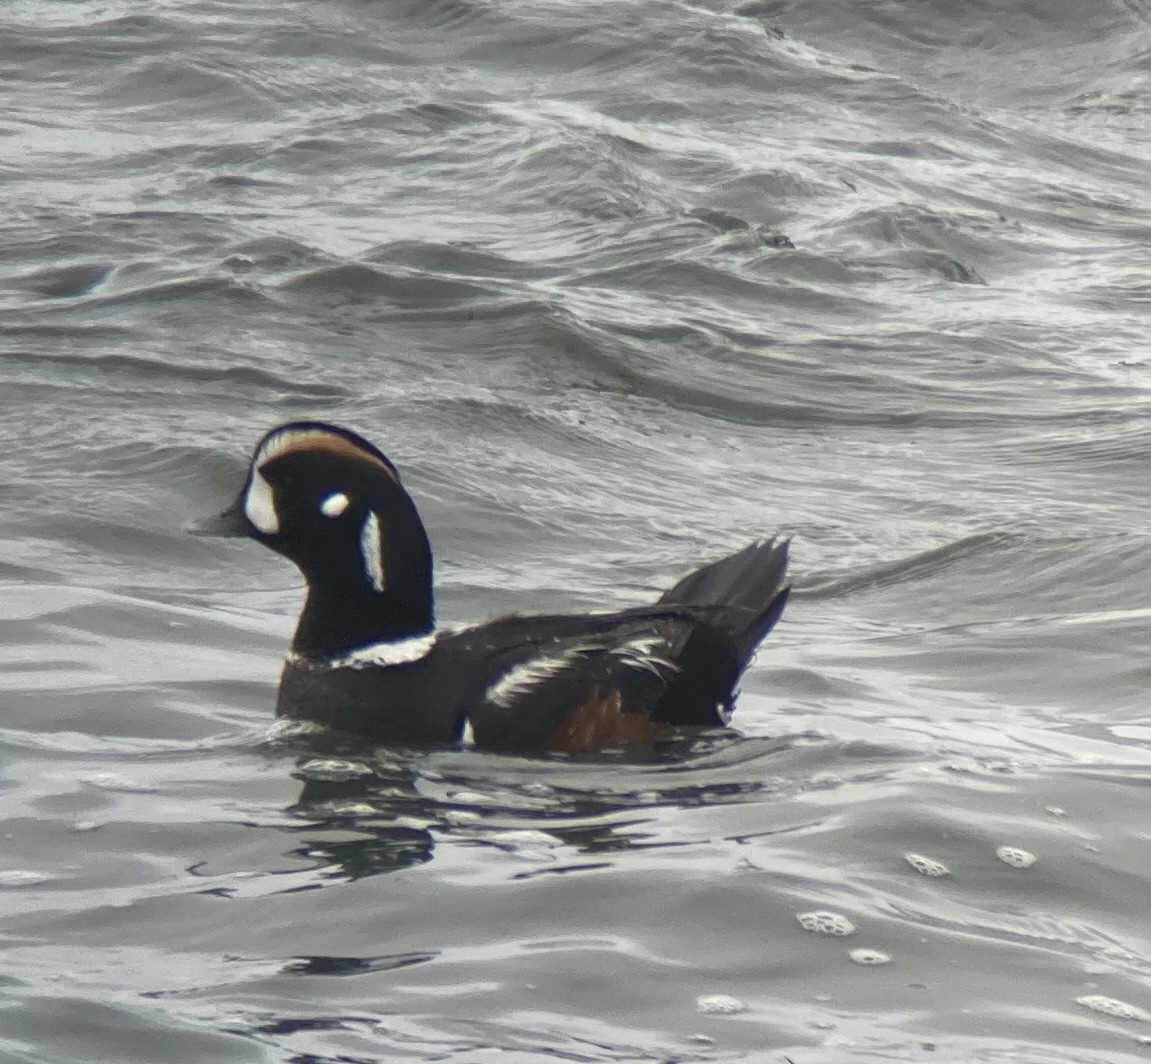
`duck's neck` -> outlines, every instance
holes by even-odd
[[[304,659],[319,662],[342,658],[364,647],[380,643],[397,642],[429,634],[434,628],[434,613],[430,588],[425,595],[401,597],[394,594],[346,588],[336,593],[313,587],[309,592],[299,619],[292,645],[293,654]]]
[[[297,562],[307,582],[308,592],[292,645],[294,655],[316,662],[342,658],[369,645],[404,641],[429,634],[434,629],[433,565],[430,545],[413,503],[404,493],[368,513],[358,538],[343,551],[337,550]],[[380,511],[389,514],[386,524],[377,516]]]

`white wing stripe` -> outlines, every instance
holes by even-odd
[[[558,655],[535,658],[513,667],[487,689],[484,700],[503,709],[509,709],[519,700],[561,673],[582,657],[602,652],[606,649],[603,645],[586,644],[573,647]],[[609,655],[618,658],[622,666],[649,672],[665,683],[671,675],[679,671],[678,664],[652,653],[657,647],[666,646],[666,641],[656,636],[642,636],[606,651]]]
[[[666,646],[666,641],[654,636],[646,636],[634,639],[611,650],[611,654],[621,659],[621,664],[627,667],[648,671],[665,682],[669,675],[679,671],[679,666],[674,662],[666,658],[658,656],[654,652],[657,647]]]
[[[665,682],[669,675],[679,671],[678,667],[675,663],[663,658],[644,656],[630,656],[620,655],[623,666],[649,672]]]
[[[530,693],[533,689],[562,672],[569,667],[578,655],[578,651],[571,651],[557,657],[537,658],[513,667],[486,691],[484,700],[501,708],[508,709],[520,698]]]

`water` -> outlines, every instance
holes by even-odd
[[[737,1061],[806,1064],[864,1061],[1129,1062],[1151,1054],[1151,725],[1148,721],[1151,193],[1147,7],[1133,0],[942,3],[427,1],[264,3],[16,2],[0,11],[0,444],[0,944],[0,1062]],[[797,594],[744,684],[733,732],[667,742],[646,760],[517,758],[465,751],[409,751],[268,734],[278,664],[299,603],[298,578],[268,551],[185,536],[185,525],[231,498],[251,445],[270,424],[306,415],[362,430],[398,463],[426,518],[438,556],[441,617],[461,621],[509,610],[612,607],[649,598],[688,566],[777,528],[791,532]]]

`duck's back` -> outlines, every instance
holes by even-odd
[[[458,741],[467,731],[479,746],[498,749],[587,752],[624,742],[648,740],[672,726],[721,726],[728,722],[736,684],[754,649],[781,614],[789,590],[782,583],[786,567],[786,543],[758,543],[688,575],[651,606],[603,614],[504,617],[473,627],[365,648],[343,661],[318,666],[291,658],[283,671],[277,715],[309,720],[383,741],[438,743]]]

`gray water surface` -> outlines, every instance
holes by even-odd
[[[1151,19],[1143,2],[835,0],[670,3],[473,0],[13,2],[0,12],[0,1062],[368,1064],[381,1061],[524,1062],[1138,1062],[1151,1056],[1151,583],[1151,286]],[[259,434],[293,417],[324,417],[363,431],[401,467],[437,549],[441,619],[457,623],[511,610],[606,609],[648,600],[688,567],[777,529],[793,535],[793,602],[748,674],[731,732],[679,738],[639,755],[584,760],[392,749],[269,733],[276,679],[301,596],[297,574],[260,547],[190,538],[183,529],[231,499]]]

